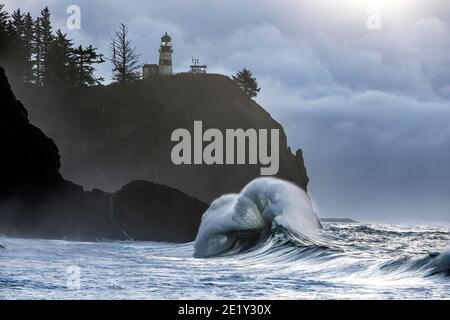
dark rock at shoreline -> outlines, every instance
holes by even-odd
[[[42,131],[30,123],[24,106],[15,97],[8,82],[4,70],[0,67],[0,147],[2,154],[0,161],[0,233],[9,236],[57,239],[91,240],[110,239],[123,240],[127,239],[182,242],[194,240],[200,221],[201,214],[208,208],[206,204],[175,189],[145,181],[131,182],[114,195],[98,190],[84,191],[82,187],[65,180],[59,172],[60,164],[58,149],[53,141],[46,136]]]
[[[192,240],[192,235],[196,235],[202,215],[207,210],[208,206],[200,201],[185,194],[176,189],[144,181],[133,181],[114,194],[111,199],[111,214],[116,222],[132,239],[139,240],[146,239],[148,233],[159,239],[163,238],[167,241],[188,241]]]

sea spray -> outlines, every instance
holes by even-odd
[[[315,213],[309,196],[301,189],[289,182],[274,178],[258,178],[250,183],[238,194],[225,195],[215,200],[204,214],[195,242],[194,257],[208,257],[222,254],[234,247],[240,241],[250,239],[254,240],[273,229],[282,228],[292,233],[306,237],[314,236],[321,227],[318,217]]]

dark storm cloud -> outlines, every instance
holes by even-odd
[[[291,143],[303,147],[310,171],[313,175],[312,192],[322,212],[339,212],[343,215],[349,214],[374,220],[386,219],[407,221],[411,219],[448,219],[448,211],[450,188],[449,180],[450,174],[450,111],[447,105],[430,102],[424,102],[375,91],[371,92],[366,92],[349,96],[338,96],[299,101],[302,106],[301,111],[288,109],[278,117],[285,119]]]
[[[450,221],[450,30],[450,1],[434,0],[396,0],[382,11],[382,30],[371,31],[366,28],[367,2],[354,0],[216,1],[196,0],[140,1],[7,1],[8,10],[19,6],[36,14],[44,5],[49,5],[55,22],[64,28],[65,10],[69,4],[78,4],[82,10],[82,31],[68,31],[70,36],[86,44],[92,43],[107,54],[111,33],[121,21],[127,22],[133,39],[145,62],[157,61],[158,37],[167,30],[175,40],[175,71],[186,71],[193,55],[208,64],[210,72],[231,74],[245,65],[255,73],[263,90],[258,100],[286,128],[290,145],[304,149],[311,180],[311,193],[323,216],[351,216],[361,220],[422,221]],[[100,71],[109,76],[109,67],[106,63]]]

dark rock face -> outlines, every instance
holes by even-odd
[[[0,118],[0,144],[2,152],[0,159],[0,195],[5,196],[13,196],[17,193],[39,192],[39,190],[60,184],[63,179],[59,173],[60,161],[57,147],[52,140],[48,138],[37,128],[29,123],[26,110],[21,103],[17,101],[11,90],[3,69],[0,69],[0,95],[1,99]]]
[[[249,182],[260,175],[260,165],[174,165],[171,160],[171,151],[176,142],[171,142],[171,134],[175,129],[186,128],[192,133],[194,120],[203,121],[203,129],[216,128],[223,132],[227,129],[280,129],[280,168],[277,177],[293,182],[306,190],[308,179],[301,150],[293,154],[287,143],[287,139],[283,129],[262,107],[247,97],[231,79],[225,76],[212,74],[203,75],[179,74],[168,77],[156,77],[124,86],[114,85],[87,88],[56,90],[34,89],[21,90],[20,96],[28,103],[31,118],[57,142],[62,154],[62,172],[65,177],[87,188],[97,188],[113,192],[131,180],[145,180],[172,186],[204,201],[208,202],[225,193],[237,192]]]
[[[165,186],[143,181],[131,182],[114,195],[98,190],[87,192],[80,186],[64,180],[59,172],[60,164],[58,150],[54,142],[41,131],[29,123],[26,110],[13,94],[7,80],[4,70],[0,67],[0,147],[2,154],[0,161],[0,233],[11,236],[59,239],[94,240],[105,239],[127,239],[182,242],[194,240],[200,221],[201,214],[208,208],[206,204],[179,191]]]
[[[192,235],[196,235],[198,228],[198,223],[201,219],[202,214],[206,211],[208,206],[194,198],[190,197],[175,189],[143,181],[134,181],[125,186],[111,197],[110,208],[110,215],[121,229],[126,230],[127,235],[136,240],[145,239],[149,233],[158,239],[164,238],[167,241],[188,241],[192,240]]]

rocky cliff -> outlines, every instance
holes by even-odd
[[[97,190],[86,192],[83,188],[64,179],[59,172],[60,158],[56,144],[39,129],[30,123],[24,106],[15,97],[6,78],[4,70],[0,67],[0,178],[0,234],[12,236],[63,239],[96,240],[101,239],[128,239],[184,242],[194,240],[200,221],[201,215],[207,208],[206,204],[175,189],[166,186],[143,181],[135,181],[128,184],[119,191],[113,194]]]
[[[283,128],[259,105],[247,97],[231,79],[225,76],[211,74],[205,75],[180,74],[168,77],[156,77],[125,86],[111,85],[103,87],[54,89],[24,88],[19,95],[29,107],[31,119],[55,140],[61,151],[62,172],[65,177],[87,188],[98,188],[113,192],[131,180],[146,180],[174,187],[207,202],[225,193],[237,192],[247,183],[260,175],[260,165],[174,165],[171,160],[171,133],[177,128],[185,128],[192,131],[194,120],[202,120],[204,129],[217,128],[223,132],[227,129],[280,129],[280,169],[277,176],[295,183],[306,191],[308,180],[301,150],[293,154],[288,146]]]

